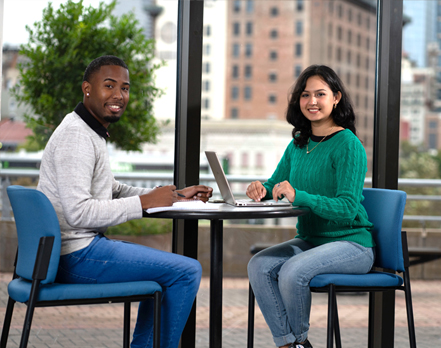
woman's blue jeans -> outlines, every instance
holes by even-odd
[[[73,253],[61,256],[57,277],[57,281],[61,283],[99,283],[122,282],[151,280],[159,283],[163,287],[161,322],[161,348],[177,348],[182,333],[199,287],[202,271],[200,263],[196,260],[180,255],[162,251],[144,246],[122,241],[108,239],[102,235],[97,235],[89,246]],[[153,301],[146,300],[139,304],[138,316],[131,347],[138,348],[152,347],[153,335]]]
[[[356,243],[344,241],[337,241],[314,247],[315,246],[297,238],[278,245],[273,246],[258,253],[251,259],[248,265],[248,273],[250,282],[256,297],[257,302],[270,329],[275,343],[278,347],[295,342],[304,342],[308,335],[311,304],[311,295],[309,287],[310,280],[316,275],[326,273],[342,273],[361,274],[369,272],[373,264],[374,258],[373,249],[363,247]]]

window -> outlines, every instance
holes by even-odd
[[[207,36],[211,36],[211,27],[210,25],[206,25],[205,27],[204,25],[204,35]]]
[[[277,96],[274,94],[270,94],[268,98],[268,102],[271,104],[273,104],[277,103]]]
[[[351,83],[351,76],[350,72],[348,72],[346,78],[346,84],[348,87]]]
[[[341,5],[338,5],[337,9],[338,17],[341,18],[343,17],[343,10]]]
[[[233,5],[233,12],[238,13],[240,12],[241,8],[241,1],[239,0],[234,0]]]
[[[329,45],[328,48],[328,59],[332,59],[333,54],[331,53],[333,53],[333,49],[332,45]]]
[[[277,82],[277,73],[275,72],[270,72],[268,76],[269,82]]]
[[[432,149],[436,149],[438,148],[437,143],[437,138],[436,134],[429,134],[428,145],[429,148]]]
[[[296,27],[295,32],[297,36],[301,36],[303,33],[303,22],[301,21],[297,21],[296,23]]]
[[[329,23],[328,26],[328,34],[329,38],[332,38],[333,34],[333,27],[332,23]]]
[[[361,35],[359,34],[357,34],[357,46],[360,47],[361,45]]]
[[[251,43],[247,43],[245,47],[245,56],[247,57],[251,57],[253,52],[252,51],[253,46],[252,45]]]
[[[341,60],[341,49],[339,46],[336,51],[336,58],[339,63]]]
[[[252,87],[248,86],[247,85],[244,89],[244,99],[247,100],[251,100],[252,98]]]
[[[352,59],[351,53],[349,50],[347,53],[347,62],[350,66],[351,62],[351,57]]]
[[[348,9],[348,21],[351,22],[352,22],[352,10],[350,9]]]
[[[360,67],[361,65],[361,59],[360,54],[357,54],[356,63],[357,67]]]
[[[278,59],[278,55],[277,51],[273,51],[275,50],[271,51],[270,52],[270,60],[276,60]]]
[[[249,162],[248,157],[249,159],[248,153],[242,153],[242,157],[241,155],[242,161],[242,167],[247,168],[249,166]]]
[[[252,77],[252,66],[250,65],[246,65],[245,68],[244,75],[246,79],[251,79]]]
[[[233,46],[233,57],[239,57],[240,53],[240,45],[236,43],[234,43]]]
[[[356,76],[356,87],[360,87],[360,76],[358,73]]]
[[[246,25],[246,35],[251,36],[253,33],[253,23],[251,22],[247,22]]]
[[[204,52],[203,54],[207,56],[209,56],[211,53],[211,45],[209,44],[205,44],[204,47]]]
[[[366,70],[369,70],[369,59],[367,56],[366,61]]]
[[[368,37],[366,40],[366,49],[369,50],[370,46],[370,41]]]
[[[207,63],[203,63],[203,72],[208,74],[208,72],[209,74],[211,69],[210,65],[210,62],[205,62]]]
[[[350,29],[347,34],[347,38],[348,44],[352,44],[352,32]]]
[[[209,109],[210,107],[210,99],[206,98],[203,99],[202,108],[205,109]]]
[[[342,39],[342,28],[339,26],[337,29],[337,38],[340,42]]]
[[[357,18],[357,22],[360,27],[362,24],[362,17],[360,13],[358,13]]]
[[[304,0],[297,0],[297,11],[303,11],[304,5]]]
[[[302,71],[302,69],[301,65],[296,65],[294,69],[294,78],[298,78],[300,75]]]
[[[302,55],[302,45],[301,43],[297,43],[296,45],[295,43],[295,56],[297,57],[301,57]]]
[[[233,25],[233,35],[235,36],[239,36],[240,34],[240,23],[236,22],[234,22]]]
[[[274,39],[278,38],[278,33],[277,29],[274,29],[270,31],[270,38]]]
[[[435,121],[430,121],[429,124],[429,128],[432,129],[437,129],[437,122]]]
[[[237,119],[239,116],[239,112],[237,108],[232,108],[231,110],[230,117],[233,119]]]
[[[249,13],[253,13],[254,11],[254,0],[247,0],[246,3],[246,12]]]
[[[369,87],[369,79],[367,76],[365,79],[365,87],[367,91]]]
[[[237,100],[239,97],[239,88],[237,86],[233,86],[231,90],[231,97],[233,100]]]
[[[239,76],[239,66],[237,65],[233,65],[232,68],[232,78],[238,78]]]
[[[264,166],[263,154],[262,153],[258,153],[256,154],[256,158],[255,163],[256,161],[256,167],[259,168],[263,168]]]
[[[270,16],[273,17],[277,17],[279,14],[279,9],[276,7],[272,7],[270,10]]]
[[[208,80],[204,80],[203,83],[203,90],[206,91],[210,91],[210,81]]]

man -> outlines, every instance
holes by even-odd
[[[204,201],[211,197],[212,189],[202,185],[194,186],[178,190],[172,185],[153,189],[137,188],[118,183],[112,175],[105,141],[109,135],[107,128],[110,124],[118,121],[124,112],[129,100],[130,82],[128,68],[122,60],[113,56],[103,56],[92,61],[85,71],[82,86],[83,102],[78,104],[73,112],[66,116],[50,138],[43,154],[38,187],[51,201],[56,211],[60,224],[62,238],[61,255],[57,279],[60,283],[97,283],[151,280],[158,282],[163,288],[161,335],[161,347],[178,347],[179,340],[198,290],[202,271],[198,261],[179,255],[165,252],[139,245],[107,239],[104,235],[106,228],[129,220],[142,218],[143,209],[171,205],[178,200],[178,193],[185,198],[196,197]],[[131,347],[151,347],[153,338],[152,307],[151,300],[140,303],[137,322]]]

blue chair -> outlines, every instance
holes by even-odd
[[[336,296],[337,292],[375,292],[393,290],[401,290],[405,292],[410,348],[416,348],[416,342],[409,273],[408,274],[409,260],[406,233],[401,231],[403,217],[406,200],[406,193],[398,190],[367,188],[362,191],[365,199],[362,203],[366,210],[370,221],[374,224],[373,236],[376,243],[376,259],[372,271],[366,274],[320,274],[313,278],[310,283],[311,292],[328,292],[328,300],[327,348],[333,348],[334,332],[336,347],[341,348],[341,343]],[[254,295],[250,286],[248,341],[248,348],[253,347]],[[396,274],[396,272],[402,273],[402,277]]]
[[[160,324],[162,288],[158,283],[151,281],[128,282],[100,284],[60,284],[55,282],[59,262],[61,245],[61,237],[58,219],[52,204],[42,192],[32,189],[19,186],[9,186],[7,190],[15,219],[18,238],[18,248],[13,279],[8,286],[8,292],[9,296],[1,338],[0,347],[5,348],[7,341],[15,302],[27,304],[27,309],[19,348],[27,347],[35,307],[100,304],[109,303],[124,303],[124,321],[123,348],[129,348],[130,342],[130,310],[131,302],[137,302],[152,299],[154,303],[154,348],[160,348]]]

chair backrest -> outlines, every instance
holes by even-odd
[[[42,284],[54,282],[57,273],[61,247],[61,237],[59,223],[56,213],[49,199],[41,192],[37,190],[15,185],[7,187],[7,192],[9,197],[14,215],[18,239],[18,253],[16,271],[17,275],[31,281],[40,238],[46,236],[52,236],[55,238],[46,279],[41,281]]]
[[[399,190],[394,190],[371,188],[365,188],[363,191],[364,200],[362,203],[367,212],[369,220],[374,224],[373,236],[376,244],[376,259],[373,267],[380,267],[402,272],[404,269],[403,254],[402,250],[401,233],[402,223],[406,201],[406,193]]]

